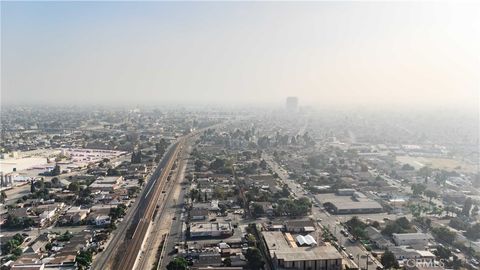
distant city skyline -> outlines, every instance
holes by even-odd
[[[239,3],[215,2],[196,3],[185,2],[2,2],[1,19],[1,104],[129,104],[220,104],[224,105],[283,104],[288,96],[297,96],[303,106],[390,106],[478,108],[479,101],[480,41],[480,3],[467,3],[307,2],[300,3],[288,2]]]

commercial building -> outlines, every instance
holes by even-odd
[[[354,192],[352,196],[348,196],[338,195],[332,193],[324,194],[317,195],[317,199],[322,202],[326,209],[335,214],[361,214],[378,213],[383,212],[383,207],[377,202],[368,198],[363,194],[358,192]],[[347,194],[351,193],[348,190]]]
[[[4,173],[0,171],[0,187],[9,187],[13,185],[13,180],[15,176],[14,174],[10,173],[4,174]]]
[[[276,231],[262,231],[262,236],[275,269],[328,270],[338,270],[342,269],[342,256],[332,245],[317,245],[315,240],[310,235],[294,238],[299,241],[298,245],[290,234]]]
[[[311,232],[315,231],[315,225],[313,221],[311,220],[289,220],[285,221],[285,230],[288,232],[298,233]]]
[[[365,228],[366,233],[371,243],[376,247],[380,249],[387,249],[392,246],[394,246],[394,244],[383,236],[380,231],[375,228],[371,226],[369,226]]]
[[[205,223],[192,223],[190,227],[190,237],[193,238],[205,238],[212,237],[210,238],[223,237],[227,237],[233,235],[233,229],[230,223],[209,223],[203,222]]]
[[[96,180],[89,186],[92,191],[99,191],[112,192],[117,189],[118,189],[120,185],[123,181],[123,177],[121,176],[112,176],[110,177],[101,177]]]
[[[427,245],[430,239],[432,239],[433,238],[429,235],[424,233],[393,233],[392,236],[393,240],[397,246],[421,246],[423,247]]]
[[[191,220],[195,221],[196,220],[204,220],[208,218],[209,211],[206,209],[200,209],[196,208],[198,209],[192,209],[190,212],[190,214]]]
[[[435,255],[429,251],[423,250],[418,250],[410,248],[403,246],[394,246],[389,249],[394,255],[400,266],[406,266],[417,265],[421,263],[434,263],[435,259]]]

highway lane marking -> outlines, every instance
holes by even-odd
[[[153,187],[154,187],[157,180],[154,180],[154,184],[153,182],[152,184],[148,191],[144,197],[146,199],[148,195],[151,191]]]

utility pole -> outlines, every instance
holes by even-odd
[[[369,260],[368,262],[369,258],[368,253],[366,255],[366,270],[368,270],[369,265],[368,264]]]

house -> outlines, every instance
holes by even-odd
[[[386,249],[392,246],[394,246],[394,244],[383,236],[380,231],[375,228],[371,226],[367,226],[365,230],[367,235],[369,238],[371,243],[373,243],[375,247],[379,248],[380,249]]]
[[[221,266],[222,264],[221,256],[219,252],[205,252],[199,254],[198,259],[194,264],[200,266]]]
[[[311,220],[289,220],[285,221],[285,229],[287,232],[300,233],[311,232],[315,231],[315,225],[313,221]]]
[[[30,217],[29,212],[30,208],[15,208],[11,209],[7,212],[12,216],[17,217],[17,218],[22,219]]]
[[[105,226],[110,224],[111,222],[110,216],[106,215],[100,215],[95,218],[95,225],[98,226]]]
[[[112,192],[120,187],[120,185],[123,181],[123,177],[121,176],[111,176],[109,177],[100,177],[96,180],[89,186],[92,191],[92,192],[101,191]]]
[[[394,246],[389,249],[393,254],[399,263],[400,266],[408,265],[406,264],[410,263],[413,259],[415,262],[422,263],[433,263],[435,259],[435,255],[429,251],[413,249],[414,248],[409,248],[405,246]]]
[[[250,209],[253,211],[254,208],[252,207],[255,205],[260,205],[258,206],[262,207],[263,213],[267,215],[268,216],[273,216],[274,214],[274,209],[272,203],[268,202],[251,202],[250,205]]]
[[[212,200],[211,202],[207,203],[196,203],[193,205],[193,209],[206,209],[210,211],[219,211],[220,209],[219,205],[219,201],[217,200]]]
[[[27,248],[26,253],[32,252],[33,253],[42,253],[47,251],[45,247],[49,242],[49,239],[47,235],[43,234],[41,234],[31,246]]]
[[[52,210],[46,210],[42,212],[39,216],[43,221],[43,219],[47,220],[50,220],[55,215],[56,211],[55,209],[50,209]]]
[[[196,220],[204,220],[208,218],[208,213],[210,212],[206,209],[200,209],[196,208],[198,209],[192,209],[190,212],[190,216],[191,220],[195,221]]]
[[[71,266],[75,267],[74,269],[76,269],[76,257],[77,256],[76,252],[64,252],[60,251],[54,255],[54,258],[46,263],[46,269],[49,269],[49,266],[59,265],[64,266]]]
[[[90,209],[83,209],[80,207],[72,207],[69,209],[60,217],[59,222],[65,224],[77,224],[81,222],[86,219],[87,216],[90,211]]]

